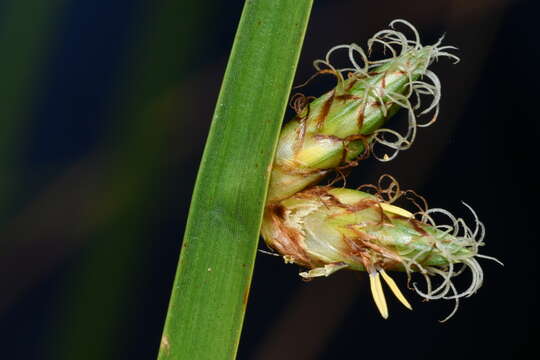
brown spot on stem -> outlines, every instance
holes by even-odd
[[[244,289],[243,302],[244,306],[246,306],[248,301],[250,290],[249,284],[245,290]]]
[[[163,335],[161,339],[160,346],[160,350],[164,352],[167,356],[170,352],[170,345],[169,338],[167,335]]]

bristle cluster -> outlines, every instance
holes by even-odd
[[[464,202],[461,203],[471,212],[474,219],[474,228],[470,227],[463,218],[457,217],[445,209],[439,208],[429,208],[424,198],[409,190],[401,190],[399,184],[392,176],[385,174],[380,178],[377,186],[371,185],[364,185],[359,188],[375,190],[376,196],[386,204],[391,204],[404,197],[408,199],[416,207],[417,211],[414,215],[419,222],[430,226],[440,231],[437,235],[431,237],[431,247],[423,251],[418,252],[412,256],[406,256],[414,251],[400,253],[400,258],[410,281],[412,272],[419,272],[424,276],[426,283],[426,290],[422,292],[416,283],[412,284],[415,291],[426,300],[433,300],[440,299],[455,300],[455,305],[452,311],[442,322],[446,321],[456,313],[459,305],[459,299],[463,297],[469,297],[477,292],[483,282],[483,271],[476,258],[483,258],[492,260],[502,265],[500,261],[492,257],[479,254],[479,248],[484,245],[485,228],[473,208]],[[435,250],[446,260],[447,265],[443,268],[427,265],[423,265],[421,259]],[[466,269],[470,269],[472,277],[470,284],[466,289],[459,291],[453,283],[454,278],[464,273]],[[440,284],[434,287],[430,276],[439,276],[443,279]],[[433,218],[441,214],[447,220],[438,222]],[[466,254],[455,249],[467,249]]]
[[[459,58],[449,52],[454,46],[442,46],[442,36],[434,45],[422,46],[418,31],[406,20],[393,20],[389,29],[381,30],[367,41],[367,51],[355,44],[338,45],[330,49],[324,59],[314,61],[317,74],[333,74],[338,80],[336,87],[317,99],[300,94],[292,97],[291,104],[297,116],[283,128],[277,148],[261,232],[268,246],[279,253],[287,263],[294,263],[307,269],[299,274],[306,279],[330,275],[342,269],[365,271],[369,274],[372,296],[381,315],[386,319],[389,314],[383,288],[384,282],[404,307],[412,308],[386,270],[406,271],[410,285],[412,273],[417,272],[423,275],[427,284],[422,288],[414,282],[409,287],[426,300],[443,299],[456,301],[453,310],[442,322],[455,315],[461,298],[473,295],[482,286],[484,274],[477,258],[486,258],[500,263],[497,259],[479,254],[485,234],[485,228],[472,208],[464,203],[474,218],[473,227],[444,209],[429,208],[426,200],[411,190],[402,190],[396,179],[384,174],[376,185],[364,185],[355,190],[332,187],[334,183],[324,186],[314,186],[334,169],[346,183],[344,172],[372,154],[380,161],[394,160],[399,151],[410,148],[415,139],[418,127],[428,127],[438,118],[441,87],[438,76],[427,68],[441,56],[458,62]],[[405,108],[409,116],[406,134],[380,127],[400,108]],[[342,69],[332,65],[332,57],[339,51],[345,51],[350,65]],[[472,275],[470,284],[461,291],[453,282],[468,269]],[[391,53],[389,58],[376,59],[371,56],[375,46],[382,46],[383,53]],[[406,199],[415,209],[413,213],[396,204]],[[412,34],[412,39],[394,28],[398,25],[405,26]],[[432,114],[426,122],[418,122],[417,117]],[[423,105],[426,96],[432,99]],[[379,155],[377,148],[386,149]],[[442,279],[435,283],[431,277]]]
[[[345,44],[335,46],[328,51],[324,59],[315,60],[314,65],[318,72],[330,72],[336,75],[338,81],[343,82],[347,78],[366,78],[379,71],[399,71],[407,75],[408,81],[408,93],[401,93],[393,91],[385,86],[384,81],[373,83],[366,82],[366,97],[361,101],[368,102],[373,102],[379,105],[385,117],[391,105],[396,105],[408,110],[408,128],[405,134],[386,128],[379,129],[374,132],[371,147],[371,151],[374,157],[381,161],[389,161],[395,158],[399,151],[410,148],[416,136],[417,128],[430,126],[437,119],[441,94],[441,87],[439,79],[435,73],[427,69],[429,65],[440,57],[448,57],[457,63],[460,59],[447,51],[457,49],[452,46],[441,46],[442,36],[435,45],[425,46],[421,44],[418,32],[413,25],[404,20],[398,19],[390,23],[391,29],[381,30],[368,40],[367,52],[356,44]],[[332,65],[331,58],[337,50],[346,50],[351,66],[343,68],[337,68]],[[381,59],[370,59],[369,56],[376,44],[383,45],[383,51],[389,51],[392,57]],[[408,39],[405,34],[393,28],[398,24],[402,24],[410,29],[414,35],[414,39]],[[417,117],[433,112],[429,120],[423,123],[418,122]],[[422,108],[421,96],[428,96],[432,98],[430,104]],[[378,144],[387,148],[383,155],[378,154],[373,148]],[[416,74],[420,74],[420,78],[414,80]],[[414,105],[409,99],[414,97]],[[418,67],[419,58],[421,63]]]
[[[495,258],[479,254],[479,248],[484,245],[485,226],[480,222],[476,213],[470,206],[463,202],[466,207],[470,210],[474,218],[474,230],[469,227],[462,218],[456,217],[445,209],[435,208],[429,209],[420,215],[421,221],[429,224],[435,228],[442,231],[442,236],[433,243],[437,250],[448,260],[448,266],[442,269],[430,266],[423,266],[414,261],[407,262],[408,270],[413,266],[424,275],[427,287],[425,291],[420,290],[416,283],[412,285],[418,294],[428,300],[442,299],[455,300],[455,305],[453,310],[442,322],[447,320],[454,315],[458,308],[460,298],[469,297],[477,292],[483,282],[483,271],[476,258],[486,258],[503,265],[500,261]],[[468,287],[460,292],[454,285],[453,279],[463,273],[468,268],[471,272],[472,278]],[[452,245],[467,249],[472,255],[465,256],[454,253],[448,243],[441,240],[449,234],[453,239]],[[451,224],[437,224],[432,217],[436,214],[441,214],[447,217]],[[442,282],[434,288],[429,275],[438,275],[442,278]]]

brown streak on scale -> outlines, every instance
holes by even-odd
[[[345,91],[350,91],[358,81],[358,79],[353,79],[348,85],[345,89]]]
[[[411,223],[416,231],[420,233],[422,236],[426,236],[428,235],[427,231],[420,226],[420,224],[422,223],[415,219],[409,219],[409,223]]]
[[[320,129],[323,125],[327,117],[335,97],[335,88],[331,93],[330,97],[326,100],[322,107],[321,111],[316,120],[317,128]]]
[[[347,208],[350,211],[355,212],[364,210],[374,206],[374,205],[378,203],[377,200],[367,199],[363,199],[352,205],[348,205]]]
[[[351,100],[361,100],[362,98],[358,96],[350,94],[342,94],[344,95],[339,95],[335,96],[335,100],[340,100],[344,101]]]
[[[357,119],[357,125],[360,131],[361,131],[364,123],[365,117],[365,113],[366,105],[365,103],[360,106],[360,110]]]

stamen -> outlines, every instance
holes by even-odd
[[[406,307],[410,310],[412,310],[412,306],[410,304],[406,299],[393,279],[382,269],[380,272],[381,273],[383,278],[394,294],[399,301]]]
[[[380,203],[381,208],[385,211],[388,212],[402,216],[408,218],[414,218],[414,215],[408,211],[399,207],[390,204],[384,203]]]
[[[374,272],[369,274],[370,282],[370,286],[373,298],[378,309],[381,315],[385,319],[387,319],[389,315],[386,300],[383,292],[379,274],[378,272]]]

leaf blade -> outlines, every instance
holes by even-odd
[[[308,19],[312,1],[281,0],[277,1],[246,1],[221,89],[195,187],[179,263],[159,354],[159,359],[232,359],[236,353],[250,285],[272,160]]]

